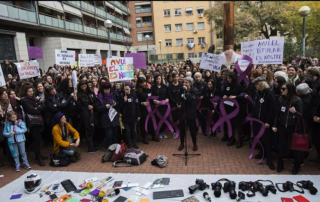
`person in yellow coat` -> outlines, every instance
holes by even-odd
[[[70,124],[66,122],[66,117],[61,113],[57,113],[54,118],[54,120],[57,124],[53,127],[52,132],[54,143],[53,153],[56,154],[60,153],[64,153],[68,156],[72,156],[75,154],[73,150],[69,148],[72,147],[78,147],[80,143],[80,139],[78,131],[73,128]]]

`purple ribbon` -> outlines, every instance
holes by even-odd
[[[147,107],[148,114],[146,118],[145,129],[147,131],[148,131],[147,126],[148,128],[148,121],[150,117],[151,117],[154,128],[156,129],[157,125],[155,115],[154,115],[156,111],[156,107],[154,110],[151,109],[151,105],[149,101],[150,99],[155,100],[160,96],[151,96],[147,98],[146,101],[147,103],[148,101],[149,105]]]
[[[238,80],[239,82],[240,83],[243,79],[244,81],[248,86],[249,82],[249,81],[247,77],[246,77],[250,72],[253,66],[252,63],[253,62],[251,57],[250,57],[246,55],[245,55],[241,57],[236,64],[235,68],[239,74]],[[242,60],[246,60],[250,62],[246,70],[243,73],[242,70],[240,68],[239,64],[237,63]]]
[[[210,101],[213,105],[215,112],[219,115],[219,119],[221,119],[222,115],[221,114],[217,109],[217,105],[216,107],[215,102],[222,100],[222,98],[216,96],[216,97],[210,99]],[[223,131],[224,131],[223,126],[223,124],[220,125],[220,130]],[[212,132],[214,132],[213,130]]]
[[[171,111],[171,109],[169,103],[170,102],[166,103],[165,100],[161,100],[163,101],[160,101],[160,104],[156,104],[156,108],[155,110],[157,115],[160,120],[160,121],[157,126],[157,128],[155,128],[157,136],[159,133],[160,129],[164,122],[172,133],[174,132],[174,131],[171,125],[168,121],[167,119]],[[165,114],[163,117],[161,114],[158,110],[157,108],[162,105],[167,105],[167,109]]]
[[[247,99],[246,108],[247,106],[247,116],[244,121],[243,124],[244,124],[248,121],[250,121],[251,129],[251,138],[253,138],[254,137],[252,125],[252,121],[258,122],[261,126],[260,130],[256,137],[255,136],[253,143],[252,141],[251,153],[249,157],[249,159],[252,159],[254,153],[254,149],[257,143],[259,143],[261,146],[263,153],[262,157],[258,163],[261,163],[264,157],[264,149],[262,144],[259,140],[264,133],[265,131],[265,122],[264,124],[261,120],[254,118],[251,117],[251,113],[249,113],[248,108],[248,102],[249,100],[252,104],[253,102],[251,95],[244,99]]]
[[[171,108],[171,112],[169,116],[169,119],[171,123],[172,129],[173,127],[175,131],[175,135],[174,139],[178,139],[179,135],[179,126],[178,128],[179,122],[179,118],[178,120],[174,122],[172,114],[173,111],[178,110],[180,109],[177,107],[173,107],[175,108]],[[167,127],[164,132],[164,133],[168,131],[169,129],[169,127]]]
[[[234,99],[226,98],[228,99],[222,99],[220,103],[221,117],[217,123],[213,126],[212,131],[215,131],[219,126],[223,125],[224,122],[226,122],[228,127],[229,139],[232,135],[232,126],[230,120],[236,116],[238,114],[239,110],[239,106],[238,102]],[[224,101],[229,101],[235,104],[236,105],[236,109],[232,112],[229,114],[226,113],[224,105]]]
[[[204,107],[200,108],[202,100],[200,100],[200,97],[197,97],[198,102],[199,100],[197,107],[197,109],[200,113],[201,114],[204,116],[202,113],[203,110],[207,110],[208,114],[207,122],[206,131],[207,134],[210,134],[210,126],[212,119],[212,113],[210,108],[206,107]],[[199,122],[197,117],[196,121],[197,127],[199,126]]]

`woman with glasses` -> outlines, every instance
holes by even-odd
[[[279,104],[276,111],[276,116],[272,130],[275,132],[279,131],[279,142],[280,146],[278,159],[277,172],[281,172],[284,168],[284,164],[283,159],[286,153],[290,151],[288,148],[288,142],[290,146],[291,144],[292,137],[295,130],[295,124],[298,122],[300,125],[302,114],[302,102],[300,98],[296,95],[296,91],[295,86],[291,83],[287,82],[286,84],[282,85],[281,90],[281,95]],[[294,159],[294,166],[292,170],[292,174],[298,174],[300,170],[300,166],[303,160],[303,152],[294,150],[292,152]]]

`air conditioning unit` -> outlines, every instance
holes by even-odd
[[[199,14],[199,17],[202,18],[203,16],[203,14]]]
[[[197,30],[193,30],[194,33],[197,33]]]

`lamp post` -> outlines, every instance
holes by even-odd
[[[150,36],[148,35],[145,36],[145,37],[147,41],[147,65],[149,63],[149,59],[148,50],[148,41]]]
[[[302,43],[303,53],[303,57],[305,57],[305,28],[306,24],[305,17],[309,15],[310,11],[310,8],[308,6],[304,6],[300,8],[299,11],[300,16],[303,17],[303,39]]]
[[[160,51],[161,61],[162,62],[161,67],[163,64],[163,62],[161,50],[161,46],[162,40],[159,40],[160,47]]]
[[[106,20],[104,23],[104,25],[108,30],[109,45],[109,52],[110,52],[109,56],[112,57],[111,41],[110,34],[110,30],[113,24],[111,20]]]

